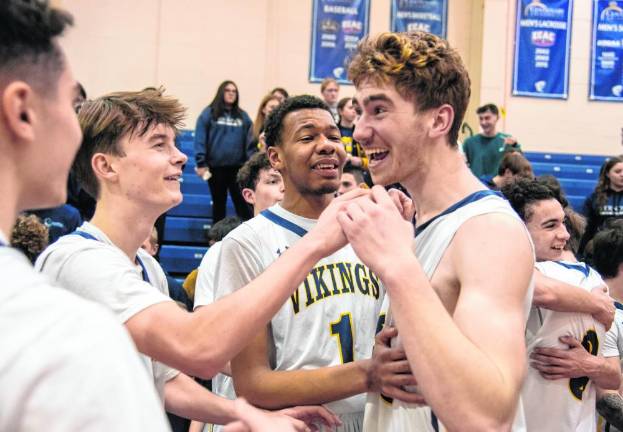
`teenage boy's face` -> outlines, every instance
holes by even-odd
[[[182,198],[180,187],[180,180],[182,176],[182,168],[187,158],[174,144],[175,133],[171,127],[160,124],[151,128],[142,136],[133,135],[122,139],[121,146],[124,156],[115,157],[114,163],[118,178],[120,192],[130,201],[157,208],[163,212],[173,207],[181,202]]]
[[[21,169],[21,174],[28,179],[28,193],[24,193],[23,208],[38,208],[58,206],[66,201],[67,179],[71,165],[82,140],[82,133],[74,109],[74,105],[79,96],[78,85],[70,68],[66,65],[58,80],[58,86],[55,94],[54,90],[50,90],[50,94],[36,94],[33,98],[33,103],[30,112],[25,113],[33,130],[34,141],[30,147],[31,156],[29,164]]]
[[[406,100],[398,93],[392,84],[384,85],[378,85],[372,81],[366,80],[357,87],[354,104],[360,115],[353,135],[354,139],[360,143],[369,159],[369,170],[375,184],[385,185],[402,182],[412,176],[420,166],[419,151],[424,142],[431,119],[427,112],[416,111],[413,101]]]
[[[526,225],[534,243],[536,257],[537,261],[560,260],[562,256],[565,246],[570,237],[567,231],[564,223],[565,217],[564,210],[558,201],[554,199],[550,199],[537,202],[531,205],[529,209],[532,213]]]
[[[329,112],[323,109],[303,109],[286,114],[284,119],[280,145],[269,148],[269,155],[273,166],[283,175],[286,193],[311,194],[315,195],[332,194],[338,189],[342,169],[346,158],[346,154],[341,141],[341,136],[332,116]]]
[[[254,192],[254,200],[253,204],[255,212],[258,213],[272,206],[283,199],[284,191],[284,185],[282,177],[279,172],[272,168],[268,169],[264,169],[260,171],[258,180]]]

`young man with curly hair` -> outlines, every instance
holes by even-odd
[[[363,41],[350,64],[349,75],[356,87],[355,101],[361,113],[354,136],[369,157],[369,167],[374,183],[382,185],[401,183],[414,199],[417,223],[414,241],[412,224],[402,220],[383,188],[375,185],[371,199],[351,203],[337,218],[357,254],[382,280],[388,292],[383,308],[386,323],[398,329],[385,329],[377,337],[372,367],[382,374],[369,394],[364,426],[367,431],[438,431],[442,424],[450,430],[503,430],[522,423],[519,395],[526,368],[524,329],[531,301],[531,283],[534,255],[526,228],[509,205],[498,193],[488,190],[470,171],[457,148],[457,138],[470,95],[470,81],[464,65],[457,52],[444,40],[425,32],[384,33]],[[387,370],[404,372],[410,369],[418,387],[404,386],[404,374],[386,374]],[[386,360],[397,359],[403,349],[403,360],[387,364]],[[390,341],[395,350],[388,355]]]

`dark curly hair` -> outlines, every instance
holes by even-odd
[[[44,94],[55,93],[57,88],[55,84],[64,68],[64,56],[55,39],[63,33],[66,27],[72,25],[73,19],[68,13],[49,6],[48,1],[42,0],[1,0],[0,5],[0,75],[6,76],[10,78],[24,80]]]
[[[253,190],[255,190],[260,177],[260,172],[263,170],[270,170],[271,165],[267,155],[265,152],[259,152],[253,155],[238,171],[236,178],[237,185],[241,191],[246,188]]]
[[[19,215],[13,228],[11,235],[11,246],[22,251],[29,259],[33,263],[44,249],[48,246],[49,236],[49,231],[46,225],[44,225],[36,215],[24,215]]]
[[[285,118],[289,113],[305,109],[321,109],[326,111],[331,114],[330,110],[326,103],[317,97],[309,95],[302,95],[289,98],[275,109],[266,120],[264,132],[265,134],[265,140],[267,147],[279,145],[281,142],[281,135],[283,127],[283,123]]]
[[[611,224],[611,226],[597,233],[592,240],[592,248],[591,263],[603,278],[613,278],[617,276],[620,266],[623,262],[623,222],[616,224]]]
[[[519,179],[501,188],[502,192],[514,209],[524,222],[528,222],[532,216],[531,206],[537,202],[551,199],[558,200],[556,194],[546,185],[536,180],[523,179]]]
[[[402,96],[415,102],[415,109],[423,111],[439,107],[444,104],[448,104],[454,108],[454,118],[449,134],[449,144],[456,148],[460,128],[466,111],[470,96],[470,81],[468,73],[457,51],[451,47],[447,41],[429,33],[418,31],[417,32],[399,33],[385,32],[373,37],[368,37],[361,42],[349,66],[349,77],[357,87],[365,80],[371,80],[378,84],[393,84]]]

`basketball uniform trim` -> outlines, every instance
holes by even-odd
[[[269,209],[264,209],[260,214],[268,219],[274,223],[302,237],[307,234],[307,230],[292,222],[276,214]]]

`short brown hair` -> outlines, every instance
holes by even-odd
[[[135,134],[142,136],[153,127],[162,124],[171,127],[177,133],[183,124],[185,109],[176,98],[164,95],[164,88],[155,88],[151,87],[141,91],[129,92],[115,92],[85,103],[80,110],[79,119],[83,134],[83,141],[75,160],[74,167],[77,179],[88,194],[97,199],[99,195],[99,185],[92,168],[91,161],[95,153],[103,153],[124,156],[119,142],[126,136]]]
[[[512,175],[521,175],[525,177],[530,177],[534,174],[530,163],[520,152],[516,151],[512,151],[506,153],[502,159],[499,166],[498,171],[498,175],[502,176],[507,169],[510,170]]]
[[[333,83],[334,84],[339,88],[339,84],[336,79],[332,78],[333,77],[328,77],[322,80],[320,88],[321,92],[325,92],[324,91],[328,86],[328,85]]]
[[[453,107],[455,115],[449,134],[450,145],[456,148],[460,128],[470,97],[470,81],[468,73],[457,51],[449,46],[447,41],[429,33],[419,32],[399,33],[384,32],[374,37],[368,37],[361,42],[349,66],[349,77],[357,87],[365,80],[369,79],[378,84],[393,84],[401,94],[415,101],[417,110],[427,110],[447,104]]]
[[[265,152],[259,152],[250,157],[238,171],[236,179],[240,191],[246,188],[250,189],[254,192],[260,177],[260,173],[264,170],[269,170],[272,168],[268,157]]]

